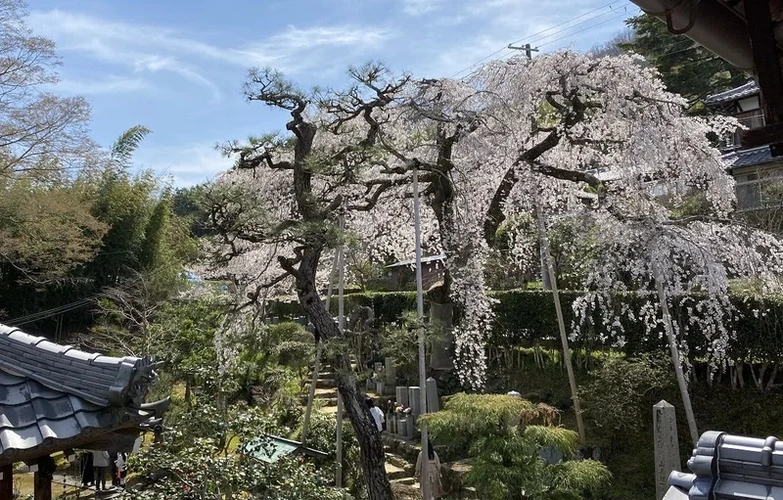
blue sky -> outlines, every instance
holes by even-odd
[[[136,155],[136,164],[172,178],[176,186],[187,186],[207,180],[231,164],[214,151],[214,143],[282,129],[286,117],[244,100],[239,90],[249,67],[276,66],[301,87],[345,85],[347,66],[379,59],[395,72],[409,71],[418,77],[463,76],[470,65],[489,56],[503,57],[512,51],[502,49],[511,42],[530,43],[545,52],[562,48],[588,49],[609,39],[624,28],[623,19],[639,12],[636,7],[622,0],[566,0],[297,0],[50,0],[29,0],[30,15],[28,22],[35,33],[54,39],[64,63],[56,93],[85,95],[93,107],[93,138],[108,147],[123,130],[140,123],[153,131]],[[536,36],[531,35],[580,15],[577,19]]]

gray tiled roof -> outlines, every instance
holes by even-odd
[[[740,86],[721,93],[710,95],[704,98],[703,103],[708,106],[722,104],[759,94],[759,89],[754,80],[750,80],[750,81]]]
[[[774,162],[783,159],[778,157],[772,157],[769,146],[763,146],[761,147],[744,150],[739,150],[728,153],[723,156],[724,160],[728,161],[730,165],[730,168],[734,168],[757,165]]]
[[[27,460],[56,450],[60,450],[121,428],[134,428],[155,414],[142,408],[146,392],[155,375],[148,360],[134,357],[118,358],[82,352],[72,347],[58,345],[42,338],[28,335],[14,328],[0,324],[0,462]]]
[[[692,473],[672,472],[669,478],[670,489],[665,498],[697,500],[720,499],[766,499],[783,498],[783,443],[772,437],[764,439],[732,435],[720,432],[708,431],[701,436],[687,464]]]
[[[51,342],[42,337],[37,337],[26,334],[15,328],[0,324],[0,370],[26,377],[52,389],[69,393],[98,405],[107,406],[122,406],[133,403],[132,399],[137,399],[136,404],[140,404],[139,395],[133,393],[132,378],[149,365],[149,360],[132,357],[119,358],[106,356],[96,353],[86,353],[69,346],[63,346]]]

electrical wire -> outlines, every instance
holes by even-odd
[[[540,31],[514,41],[510,45],[531,40],[536,41],[544,40],[549,37],[572,29],[576,27],[596,20],[610,14],[618,12],[612,6],[619,2],[623,2],[617,7],[625,9],[620,15],[616,15],[602,22],[591,25],[585,28],[547,42],[542,45],[548,45],[574,35],[594,28],[623,16],[627,14],[626,9],[630,2],[623,0],[615,0],[607,4],[562,22]],[[483,62],[509,49],[505,46],[458,71],[448,78],[455,78],[459,75],[474,68]],[[602,10],[610,7],[611,11],[590,18],[552,33],[543,35],[553,29],[573,22],[584,17]]]
[[[609,3],[562,22],[549,27],[545,29],[522,38],[511,42],[512,45],[518,43],[525,41],[526,42],[531,38],[542,34],[554,28],[556,28],[582,18],[591,14],[597,12],[606,8],[611,8],[613,4],[617,3],[625,0],[615,0]],[[626,6],[629,2],[625,1],[624,3]]]
[[[624,9],[631,3],[626,1],[626,3],[617,7],[618,10],[613,9],[596,16],[590,18],[584,21],[575,24],[554,32],[545,35],[525,43],[533,44],[545,40],[550,37],[567,31],[607,16],[612,15],[616,16],[620,8]],[[566,38],[567,37],[574,33],[566,34]],[[625,10],[621,13],[624,14]]]
[[[53,308],[24,316],[3,323],[8,325],[17,327],[78,309],[87,305],[93,302],[103,294],[97,293],[93,295]],[[169,266],[157,269],[148,275],[151,277],[179,266],[179,264],[173,264]],[[116,287],[114,287],[122,291],[129,291],[139,280],[137,279]]]
[[[570,38],[574,35],[588,31],[600,26],[616,20],[627,16],[627,12],[623,10],[623,12],[617,15],[611,17],[599,23],[594,24],[580,30],[568,33],[567,35],[555,39],[538,45],[537,48],[540,48],[562,40]]]

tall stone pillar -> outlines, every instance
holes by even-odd
[[[679,448],[675,411],[675,407],[663,399],[653,407],[654,427],[654,446],[656,493],[656,499],[662,499],[669,488],[668,479],[672,471],[681,471]]]

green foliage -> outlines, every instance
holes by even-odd
[[[603,364],[600,368],[592,373],[593,377],[590,383],[581,390],[581,397],[586,418],[605,435],[620,439],[624,436],[638,432],[643,428],[653,405],[661,398],[666,390],[674,386],[670,359],[663,357],[643,356],[632,360],[611,359]]]
[[[336,415],[314,411],[311,416],[307,440],[307,446],[329,454],[329,456],[322,459],[313,461],[328,477],[334,477],[336,460]],[[359,445],[352,427],[346,419],[343,423],[343,473],[344,485],[358,498],[362,498],[360,491],[364,484]],[[294,439],[301,439],[301,426],[294,435]]]
[[[377,324],[388,324],[398,322],[403,316],[406,311],[416,310],[416,292],[369,292],[365,293],[346,294],[344,298],[346,311],[352,311],[359,307],[369,307],[373,309]],[[276,302],[271,305],[269,315],[273,317],[292,318],[304,316],[304,311],[298,302]],[[333,296],[330,310],[337,311],[337,297]],[[428,304],[428,300],[425,295],[425,308]]]
[[[214,348],[214,336],[228,310],[228,304],[216,298],[206,295],[197,300],[169,302],[162,304],[156,316],[152,329],[154,336],[159,340],[154,355],[155,359],[165,362],[167,372],[172,373],[178,380],[187,379],[188,383],[201,386],[210,392],[215,390],[217,360]]]
[[[109,226],[89,213],[92,198],[84,183],[77,180],[58,180],[43,181],[28,175],[17,174],[12,180],[4,179],[0,182],[0,262],[23,273],[21,278],[39,282],[64,280],[77,267],[93,259],[100,247],[100,241]],[[0,271],[0,281],[7,274]]]
[[[603,463],[590,459],[576,461],[566,461],[553,465],[552,484],[550,490],[541,495],[540,499],[563,500],[578,500],[584,498],[584,492],[599,492],[605,489],[612,479],[612,475]]]
[[[493,305],[496,318],[489,345],[497,347],[512,347],[531,346],[558,337],[559,333],[554,304],[551,292],[540,290],[506,290],[488,293],[498,302]],[[738,334],[730,339],[725,353],[731,359],[777,360],[783,353],[783,297],[753,294],[753,289],[742,289],[730,297],[737,312],[732,325]],[[407,311],[415,310],[415,292],[375,292],[345,295],[346,309],[351,310],[357,306],[372,307],[378,324],[397,323]],[[624,341],[622,352],[630,356],[665,351],[668,345],[660,325],[649,334],[644,322],[623,317]],[[613,338],[602,338],[602,328],[594,327],[571,331],[573,348],[588,350],[615,349]],[[694,303],[700,296],[674,296],[671,309],[674,319],[679,325],[687,325],[692,319]],[[652,295],[628,292],[618,294],[612,299],[617,312],[628,306],[632,311],[638,311],[644,305],[657,299]],[[711,348],[711,342],[694,329],[686,339],[691,359],[696,360]],[[571,304],[585,292],[561,289],[560,296],[566,327],[571,329],[575,318]],[[291,318],[304,315],[298,303],[276,303],[271,306],[271,315]],[[601,325],[601,320],[595,314],[596,324]],[[332,310],[336,310],[336,297],[334,302]],[[425,308],[429,304],[425,296]]]
[[[92,210],[94,216],[111,228],[103,237],[101,252],[86,267],[86,271],[99,287],[115,283],[118,278],[126,277],[139,268],[138,256],[144,239],[146,226],[154,203],[152,196],[157,182],[149,171],[132,177],[127,171],[118,171],[112,168],[106,168],[100,175],[96,191],[96,200]]]
[[[188,228],[189,235],[197,238],[214,234],[205,205],[206,201],[205,194],[207,188],[203,185],[197,185],[187,188],[177,188],[174,192],[172,202],[174,214],[185,222]]]
[[[405,385],[418,385],[418,334],[419,322],[415,311],[405,311],[397,322],[385,325],[380,336],[380,355],[385,358],[387,357],[394,358],[398,384]],[[425,348],[427,353],[431,352],[433,342],[443,338],[443,332],[436,327],[426,324],[424,333]]]
[[[516,424],[523,413],[533,410],[535,406],[528,401],[503,395],[486,395],[459,393],[445,399],[443,410],[423,416],[420,421],[425,422],[435,441],[455,447],[467,447],[470,442],[480,436],[507,436]]]
[[[564,289],[578,289],[584,281],[589,267],[596,254],[595,240],[599,230],[597,227],[586,226],[586,220],[579,218],[563,218],[555,221],[548,231],[548,235],[553,266],[556,274],[558,286]]]
[[[504,500],[532,498],[545,489],[545,463],[538,454],[534,443],[515,433],[511,436],[501,437],[486,437],[478,439],[471,449],[471,453],[474,457],[471,470],[467,473],[466,482],[475,486],[481,497],[490,500]]]
[[[466,477],[467,484],[474,486],[481,497],[490,500],[557,499],[562,498],[582,499],[598,491],[608,483],[611,475],[601,463],[590,461],[583,465],[564,465],[577,462],[566,462],[550,465],[538,454],[541,447],[551,447],[561,451],[566,458],[572,457],[578,445],[578,435],[573,431],[554,425],[558,417],[558,411],[545,405],[535,405],[529,401],[505,395],[485,395],[460,393],[446,399],[443,410],[420,418],[426,424],[436,442],[468,450],[472,466]]]
[[[329,486],[332,478],[312,464],[297,457],[287,458],[273,464],[264,464],[230,451],[231,437],[236,436],[242,443],[263,435],[280,431],[262,410],[233,406],[223,410],[207,401],[200,401],[191,412],[185,413],[168,427],[162,443],[151,446],[132,456],[130,465],[140,476],[134,488],[133,498],[148,500],[221,500],[225,498],[254,498],[272,500],[347,500],[351,498],[345,492]]]
[[[170,217],[170,201],[168,193],[164,193],[160,200],[155,204],[150,217],[147,222],[144,234],[144,238],[141,243],[139,251],[139,262],[141,269],[148,270],[153,270],[158,268],[165,263],[165,249],[164,244],[166,235],[165,231]]]
[[[565,428],[548,425],[527,425],[522,432],[523,437],[527,440],[537,444],[539,446],[552,448],[562,453],[565,458],[573,458],[573,452],[579,447],[579,438],[576,432]]]
[[[118,166],[124,166],[130,163],[133,154],[138,148],[143,140],[151,131],[147,128],[141,125],[135,125],[122,133],[120,137],[116,140],[111,149],[111,158]]]
[[[631,41],[619,44],[622,48],[642,55],[657,68],[668,90],[683,95],[694,105],[707,95],[730,89],[746,82],[748,78],[745,73],[716,56],[684,35],[674,35],[668,32],[666,25],[651,15],[643,14],[627,20],[635,34]]]

